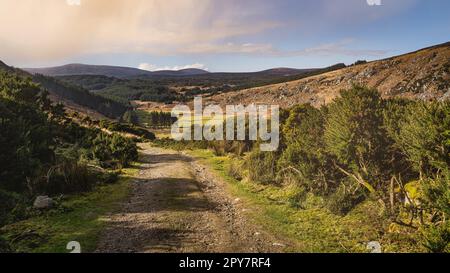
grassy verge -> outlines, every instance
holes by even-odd
[[[82,248],[82,252],[91,252],[95,250],[100,233],[104,228],[106,224],[104,220],[104,216],[118,208],[120,204],[130,194],[130,179],[137,174],[137,166],[123,170],[123,174],[117,183],[106,185],[100,185],[93,191],[85,194],[69,196],[63,200],[61,206],[54,210],[47,212],[40,216],[34,217],[2,228],[2,232],[4,236],[10,243],[13,250],[17,252],[36,253],[66,253],[70,252],[66,248],[68,242],[72,241],[76,241],[80,243]]]
[[[313,205],[321,202],[311,195],[308,199],[311,206],[306,208],[299,208],[292,205],[288,200],[289,190],[285,188],[281,188],[274,186],[268,186],[242,181],[238,181],[229,176],[226,170],[231,158],[214,156],[212,152],[205,150],[195,150],[189,152],[203,163],[209,166],[215,173],[226,181],[230,193],[235,197],[239,198],[245,203],[247,208],[252,208],[247,212],[251,220],[273,234],[278,234],[292,244],[284,250],[288,252],[368,252],[367,244],[372,241],[376,241],[381,244],[384,252],[420,252],[424,251],[417,240],[417,235],[410,230],[393,225],[382,216],[383,210],[377,202],[367,201],[356,208],[346,216],[339,216],[331,213],[321,206]]]

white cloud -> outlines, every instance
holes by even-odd
[[[261,3],[251,9],[242,8],[248,5],[247,1],[233,0],[222,1],[208,0],[86,0],[0,0],[0,52],[12,62],[25,62],[53,61],[86,54],[117,53],[129,52],[146,53],[177,54],[185,48],[191,48],[198,44],[213,44],[234,39],[236,37],[251,36],[278,27],[279,23],[266,18],[267,4]],[[79,8],[74,9],[78,4]]]
[[[266,56],[284,56],[340,53],[350,55],[363,53],[380,55],[381,51],[350,49],[352,45],[331,45],[307,49],[287,50],[275,47],[280,43],[270,37],[270,32],[274,30],[288,31],[293,26],[316,32],[335,26],[342,26],[343,22],[353,25],[399,11],[419,0],[382,0],[382,9],[368,7],[364,0],[335,1],[331,0],[302,1],[301,8],[295,9],[298,13],[293,19],[291,14],[284,18],[272,15],[273,11],[280,12],[281,7],[290,8],[291,4],[279,5],[278,1],[258,0],[129,0],[0,0],[0,49],[1,57],[12,64],[48,62],[58,62],[79,56],[88,55],[116,53],[144,53],[158,55],[201,54],[260,54]],[[291,10],[298,6],[293,4]]]
[[[354,39],[347,39],[332,43],[323,44],[313,47],[296,50],[283,50],[275,47],[271,44],[256,44],[252,43],[238,44],[231,43],[219,44],[198,44],[178,49],[178,52],[190,54],[228,54],[232,53],[237,54],[243,54],[260,55],[269,57],[286,57],[323,55],[336,55],[336,54],[348,56],[383,56],[389,52],[385,50],[369,49],[363,49],[355,48],[354,46],[356,42]],[[162,54],[164,52],[158,52]]]
[[[155,71],[172,70],[174,71],[186,69],[200,69],[208,71],[209,69],[203,64],[197,63],[189,65],[177,66],[157,66],[152,64],[146,63],[142,63],[137,67],[140,69],[150,71]]]

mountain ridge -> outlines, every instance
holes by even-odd
[[[32,74],[40,74],[53,77],[68,76],[94,75],[120,78],[152,77],[189,76],[195,76],[213,74],[263,74],[283,76],[292,76],[297,74],[316,71],[321,68],[311,68],[301,69],[282,67],[273,68],[260,71],[250,72],[210,72],[202,69],[192,68],[177,70],[167,70],[149,71],[131,67],[107,65],[92,65],[77,63],[68,64],[59,66],[38,68],[20,68]]]
[[[168,70],[160,71],[149,71],[131,67],[106,65],[92,65],[77,63],[63,65],[54,67],[32,68],[23,68],[21,69],[33,74],[40,74],[53,77],[62,76],[91,75],[97,75],[120,78],[142,77],[157,76],[178,76],[208,74],[209,72],[205,70],[197,69]]]

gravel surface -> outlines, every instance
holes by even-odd
[[[183,253],[246,252],[254,253],[265,252],[281,252],[286,245],[278,240],[272,235],[261,230],[248,219],[245,212],[249,210],[238,198],[234,198],[227,193],[224,182],[190,156],[169,150],[152,147],[148,144],[143,144],[140,161],[143,163],[138,176],[132,183],[132,194],[120,211],[107,216],[108,226],[101,236],[97,252],[118,253],[162,253],[179,252]]]

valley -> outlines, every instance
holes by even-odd
[[[340,64],[322,68],[300,69],[278,68],[248,73],[216,73],[195,69],[150,72],[134,68],[75,64],[41,69],[17,69],[0,62],[1,159],[0,186],[0,252],[66,252],[66,241],[80,242],[85,252],[108,253],[288,253],[366,253],[370,242],[380,243],[385,253],[449,252],[448,235],[450,152],[450,43],[445,43],[406,54],[371,62],[359,61],[351,65]],[[260,151],[261,140],[174,141],[169,129],[176,120],[170,113],[179,104],[191,106],[197,96],[203,97],[204,105],[279,105],[282,109],[280,113],[280,146],[276,151]],[[203,115],[192,124],[192,116],[178,121],[187,126],[202,126],[212,119]],[[44,209],[35,208],[35,203],[38,198],[53,201]]]

